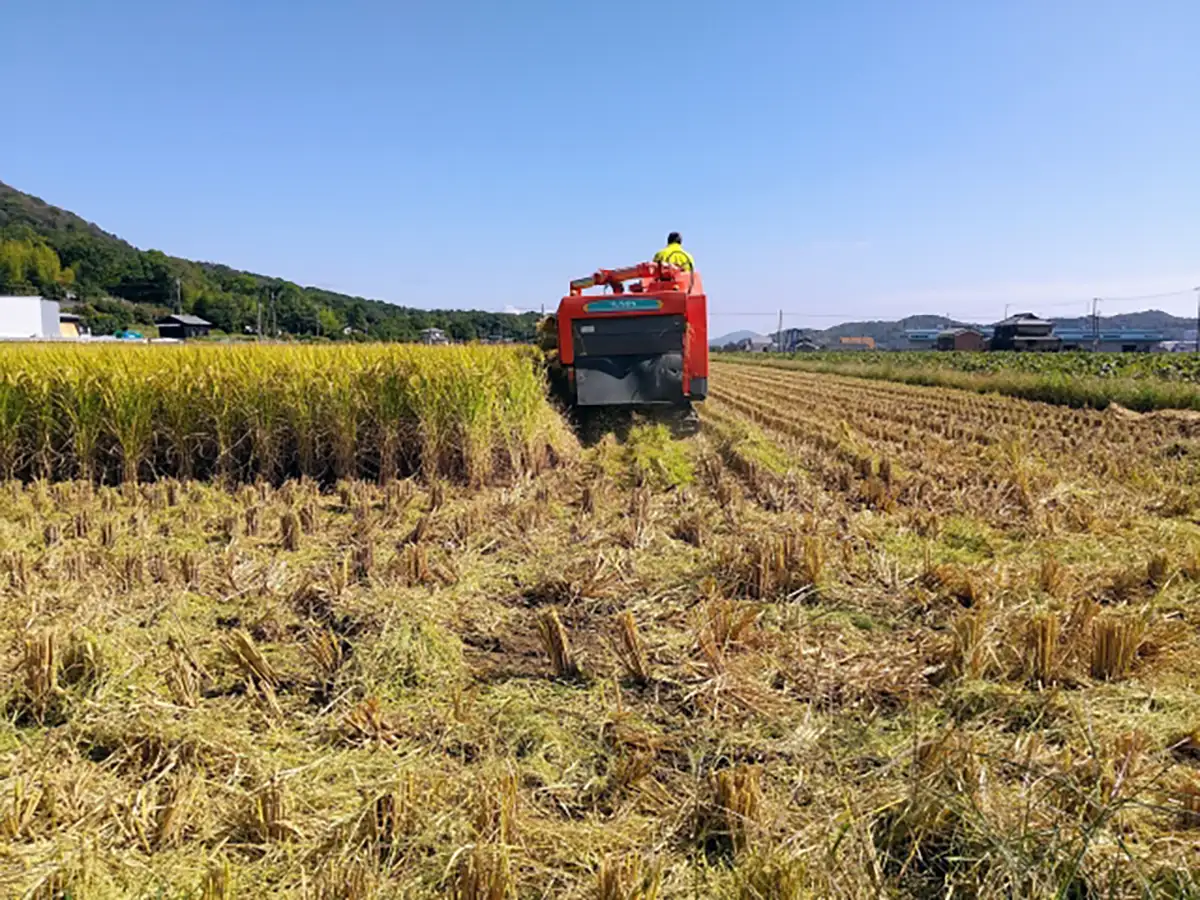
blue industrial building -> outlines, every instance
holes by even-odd
[[[1133,330],[1101,329],[1098,334],[1087,328],[1055,329],[1055,333],[1061,340],[1061,350],[1089,350],[1097,349],[1101,352],[1148,352],[1156,350],[1166,337],[1163,333],[1149,330]]]
[[[937,340],[943,328],[932,328],[928,329],[918,329],[906,330],[905,335],[908,349],[919,350],[931,350],[936,348]]]

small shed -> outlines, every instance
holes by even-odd
[[[59,328],[60,336],[64,338],[78,338],[87,333],[87,329],[83,324],[81,317],[75,314],[69,313],[60,313],[59,318]]]
[[[936,346],[939,351],[981,351],[985,349],[986,345],[983,334],[976,329],[961,327],[946,330],[941,332],[937,335]]]
[[[206,337],[212,327],[211,323],[197,316],[186,314],[173,314],[162,319],[157,322],[160,337],[184,340],[199,337]]]
[[[449,340],[444,331],[440,328],[430,327],[420,331],[420,339],[423,344],[448,344]]]

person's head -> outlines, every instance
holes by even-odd
[[[676,232],[672,232],[668,235],[667,242],[668,245],[677,244],[682,244],[682,238],[680,233]]]

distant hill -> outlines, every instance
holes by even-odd
[[[735,344],[747,339],[756,338],[761,338],[766,336],[750,330],[740,330],[709,339],[709,347],[721,347],[731,343]]]
[[[158,250],[141,250],[84,218],[0,182],[0,294],[39,294],[72,301],[94,333],[103,334],[150,323],[177,306],[211,321],[222,331],[235,334],[257,326],[261,303],[264,332],[338,339],[416,340],[422,328],[439,327],[456,339],[533,339],[538,315],[409,308],[292,283],[284,279],[236,270],[216,263],[192,261],[170,256]]]
[[[823,329],[802,329],[814,342],[822,346],[836,346],[840,337],[870,336],[881,349],[905,349],[908,345],[906,332],[912,330],[942,329],[956,327],[986,327],[993,323],[975,323],[960,321],[937,315],[914,315],[896,321],[880,320],[846,322]],[[1161,332],[1166,340],[1194,339],[1196,325],[1193,319],[1175,316],[1160,310],[1149,310],[1100,318],[1100,329],[1144,330]],[[1065,329],[1090,329],[1093,325],[1088,317],[1072,318],[1052,318],[1057,327]],[[711,347],[718,347],[757,335],[750,331],[738,331],[709,341]],[[773,332],[765,337],[775,337]]]

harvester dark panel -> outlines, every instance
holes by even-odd
[[[659,352],[650,354],[576,357],[576,395],[579,406],[678,404],[683,403],[683,355],[681,350],[676,352]]]
[[[676,352],[682,354],[686,323],[683,315],[656,315],[631,317],[601,317],[576,320],[572,325],[576,360],[590,357],[641,356]]]

